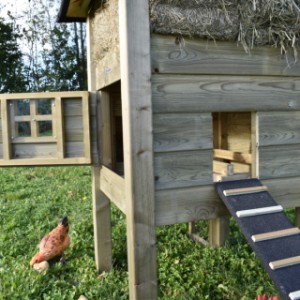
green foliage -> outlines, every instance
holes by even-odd
[[[14,27],[12,23],[5,24],[0,17],[0,55],[1,59],[0,72],[0,93],[15,92],[20,92],[25,90],[25,83],[24,78],[22,74],[24,69],[22,58],[22,54],[18,46],[17,39],[21,36],[14,32]]]
[[[16,9],[12,12],[7,9],[7,16],[5,20],[0,20],[0,52],[2,63],[0,69],[0,92],[27,92],[86,90],[87,86],[85,24],[71,24],[57,23],[56,20],[59,2],[52,0],[31,0],[24,11]],[[5,3],[1,9],[5,10]]]
[[[91,171],[89,167],[44,167],[42,168],[0,168],[0,279],[0,299],[8,300],[21,299],[66,300],[77,299],[83,293],[88,299],[121,300],[128,299],[128,285],[125,216],[112,205],[113,246],[113,271],[100,275],[95,271],[94,256],[92,211],[91,194]],[[205,299],[222,300],[227,299],[252,300],[258,294],[266,293],[272,295],[278,294],[269,278],[246,243],[235,222],[231,221],[231,235],[229,243],[219,248],[206,247],[195,243],[187,237],[187,225],[166,226],[157,228],[159,299],[168,300],[200,300]],[[29,262],[37,250],[36,245],[43,235],[52,229],[63,215],[69,216],[71,245],[66,252],[67,263],[65,265],[55,264],[43,275],[30,269]],[[204,237],[207,233],[207,222],[197,222],[198,229]]]

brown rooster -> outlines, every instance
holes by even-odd
[[[66,215],[60,222],[57,227],[53,229],[50,233],[44,236],[39,245],[39,252],[31,259],[30,264],[31,268],[34,264],[50,260],[55,257],[62,256],[63,258],[64,251],[69,247],[70,243],[70,239],[68,235],[69,228],[68,219]]]

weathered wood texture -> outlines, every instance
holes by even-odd
[[[5,166],[37,165],[80,164],[89,164],[91,161],[90,138],[89,109],[89,101],[87,92],[64,92],[60,93],[39,93],[17,94],[7,94],[1,95],[1,128],[3,128],[2,137],[3,154],[0,160],[0,165]],[[24,115],[19,115],[16,104],[18,99],[27,101],[30,111]],[[38,106],[42,99],[50,99],[51,103],[51,109],[47,114],[39,113]],[[40,122],[51,122],[50,136],[44,136],[39,130]],[[27,123],[28,131],[25,136],[19,133],[19,124]]]
[[[238,47],[235,43],[220,41],[215,42],[193,38],[194,39],[184,38],[180,39],[176,36],[169,36],[152,34],[151,39],[152,73],[159,73],[190,74],[247,75],[269,75],[300,76],[300,62],[295,63],[294,58],[289,54],[286,56],[281,54],[279,49],[267,46],[261,47],[255,47],[251,50],[251,54],[247,54],[242,47]]]
[[[300,175],[300,112],[289,112],[284,111],[280,112],[259,112],[257,115],[258,137],[258,141],[259,177],[263,179],[266,178],[281,178]]]
[[[155,183],[156,189],[161,189],[200,185],[204,185],[210,183],[212,179],[212,119],[210,114],[176,114],[153,114],[153,123],[154,129],[153,133],[154,143],[154,161]]]
[[[153,114],[153,127],[154,149],[155,152],[159,152],[182,151],[189,150],[212,149],[212,137],[211,114],[193,114],[195,113],[187,114],[183,113],[183,114],[178,113],[176,114]]]
[[[188,151],[164,153],[155,153],[154,168],[156,185],[156,189],[175,188],[183,187],[204,185],[212,182],[212,150],[201,150],[197,151]]]
[[[293,111],[300,110],[300,100],[299,96],[300,86],[300,79],[296,78],[273,77],[227,76],[205,76],[187,75],[183,76],[165,74],[167,75],[152,75],[152,89],[153,111],[156,113],[186,113],[209,112],[239,112],[266,111]]]
[[[216,193],[213,184],[210,185],[176,189],[160,190],[156,191],[156,226],[190,222],[202,219],[213,219],[227,215],[228,213],[226,208]],[[262,183],[268,187],[268,190],[277,203],[281,205],[285,208],[297,207],[299,205],[300,191],[299,181],[300,177],[291,177],[287,178],[273,179],[262,180]]]
[[[120,64],[119,41],[119,34],[118,30],[119,24],[118,11],[119,9],[118,0],[111,0],[99,7],[94,7],[90,14],[89,22],[90,56],[90,61],[94,74],[94,84],[93,88],[98,90],[120,79]],[[101,4],[101,1],[97,2]]]
[[[120,50],[121,80],[124,151],[125,194],[127,207],[127,239],[130,299],[137,300],[157,299],[156,237],[155,226],[155,204],[153,158],[152,115],[151,90],[150,41],[149,10],[149,4],[147,0],[119,1]]]
[[[126,206],[125,195],[125,182],[124,178],[123,178],[104,166],[102,166],[100,170],[100,188],[111,201],[112,201],[125,215],[127,210]]]
[[[166,225],[196,221],[200,219],[212,219],[227,214],[227,210],[215,191],[215,190],[212,184],[211,185],[191,187],[185,188],[160,190],[156,191],[156,225]]]
[[[215,219],[210,220],[209,223],[209,236],[208,234],[209,244],[212,246],[223,246],[227,239],[228,241],[229,233],[229,217],[227,216],[223,216],[223,217]]]
[[[111,221],[110,200],[100,189],[100,167],[94,165],[92,169],[92,185],[93,207],[93,213],[94,235],[95,257],[96,266],[99,273],[105,271],[109,271],[112,266],[112,238]]]

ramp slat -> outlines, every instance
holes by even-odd
[[[296,291],[289,293],[289,296],[291,300],[299,300],[300,298],[300,290]]]
[[[248,217],[267,214],[273,213],[280,212],[283,210],[283,207],[279,205],[275,206],[265,207],[252,209],[237,211],[236,213],[237,217],[241,218],[244,217]]]
[[[300,256],[294,256],[296,257],[292,257],[275,261],[270,262],[269,265],[272,270],[277,270],[275,269],[283,268],[289,266],[295,265],[300,263]]]
[[[267,187],[265,186],[255,186],[253,187],[239,188],[224,190],[223,193],[226,196],[240,195],[245,194],[256,193],[260,192],[267,191]]]
[[[293,227],[295,228],[290,228],[282,230],[280,230],[258,234],[252,235],[251,238],[254,242],[258,242],[273,239],[288,236],[295,235],[300,233],[300,231],[298,227]]]

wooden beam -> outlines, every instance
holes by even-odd
[[[252,162],[252,155],[249,153],[244,153],[227,150],[219,149],[214,149],[213,153],[214,157],[214,158],[223,159],[224,159],[241,163],[251,164]]]
[[[112,241],[111,220],[110,201],[108,197],[100,190],[100,166],[93,166],[92,171],[92,186],[93,208],[94,239],[95,255],[95,259],[97,270],[99,273],[103,271],[109,271],[112,266]]]
[[[226,216],[215,219],[209,220],[209,244],[214,247],[222,246],[229,237],[229,217]]]
[[[7,106],[7,102],[5,99],[1,99],[1,110],[2,130],[2,134],[3,154],[3,160],[5,161],[9,161],[11,157],[11,144],[10,127],[9,120],[8,116],[9,114]],[[1,166],[1,162],[0,160],[0,164]]]
[[[60,160],[55,157],[51,158],[47,157],[45,158],[29,158],[7,159],[0,159],[0,166],[39,166],[54,165],[52,166],[59,165],[86,165],[91,163],[90,161],[83,157],[75,158],[65,158],[61,160]]]
[[[130,300],[157,299],[156,241],[155,224],[154,180],[153,161],[152,118],[151,83],[150,48],[149,0],[119,0],[119,12],[120,48],[122,107],[123,122],[124,156],[125,186],[127,209],[127,234],[129,277]]]
[[[162,75],[154,74],[151,79],[152,89],[153,112],[158,113],[187,113],[210,112],[242,112],[265,111],[295,111],[300,110],[300,99],[297,91],[300,89],[300,81],[298,77],[291,78],[279,77],[230,76],[196,75],[186,75],[182,76],[166,74]]]
[[[57,144],[57,159],[63,159],[65,156],[64,137],[64,132],[63,127],[64,129],[63,121],[64,123],[63,116],[63,112],[62,97],[57,97],[55,100],[55,109],[53,112],[54,117],[56,126],[56,129],[55,129],[57,136],[56,134]]]
[[[300,76],[299,61],[295,62],[292,52],[285,55],[281,55],[279,48],[269,46],[253,47],[250,55],[244,51],[243,47],[238,47],[235,42],[210,40],[193,37],[184,37],[184,45],[176,43],[177,35],[168,35],[152,34],[151,39],[152,70],[156,73],[193,74],[213,74],[236,75],[269,75]],[[287,61],[292,62],[290,66]]]
[[[294,222],[295,226],[298,226],[296,227],[300,228],[300,207],[296,207],[295,210],[295,218]]]
[[[83,136],[84,156],[87,160],[91,160],[91,149],[90,130],[90,122],[89,117],[90,113],[89,108],[89,96],[87,93],[86,95],[82,97],[82,116]]]
[[[113,203],[126,215],[125,187],[125,182],[124,178],[123,178],[111,170],[104,166],[102,166],[100,170],[100,188]]]

